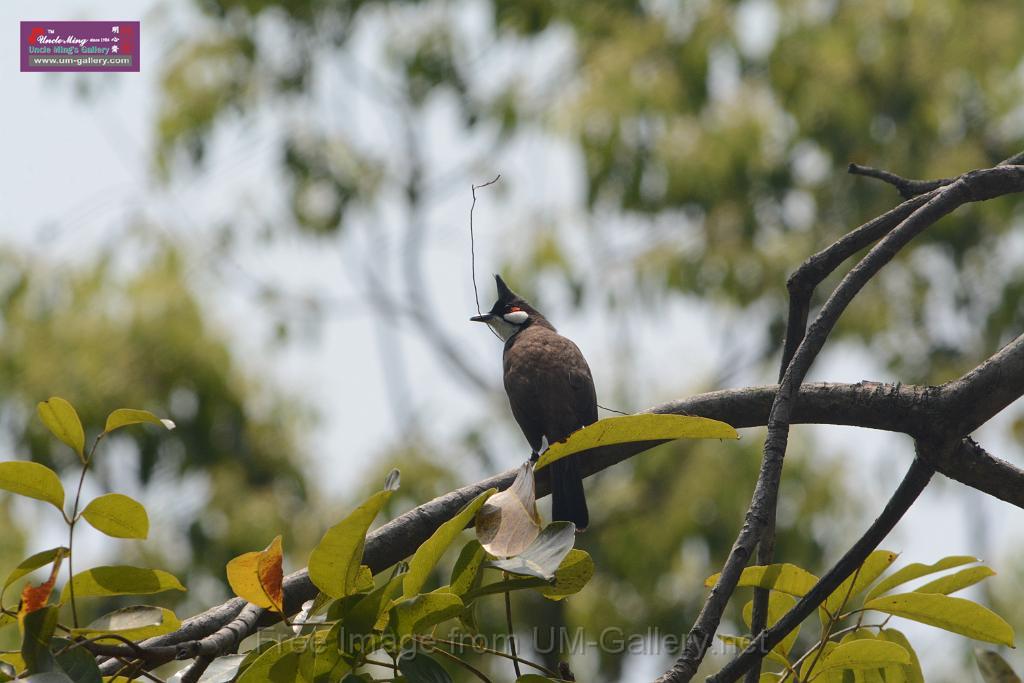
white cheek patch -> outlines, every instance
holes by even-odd
[[[524,311],[515,311],[506,314],[503,316],[504,320],[510,323],[518,325],[524,323],[528,317],[528,313]]]
[[[499,335],[501,339],[506,341],[522,329],[517,325],[512,324],[499,317],[489,319],[488,323]]]

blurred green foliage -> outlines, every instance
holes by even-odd
[[[0,378],[6,430],[14,451],[61,470],[77,468],[77,457],[48,433],[34,413],[35,402],[55,394],[74,397],[89,443],[102,428],[110,407],[123,401],[173,418],[178,428],[168,433],[132,427],[112,434],[97,460],[94,474],[102,488],[152,486],[172,496],[164,515],[185,526],[180,537],[136,551],[163,554],[149,559],[186,577],[211,575],[223,581],[226,561],[255,544],[268,541],[276,529],[292,529],[295,513],[306,505],[308,494],[296,437],[305,415],[283,398],[266,398],[257,379],[240,370],[187,283],[187,271],[177,251],[163,247],[126,276],[106,261],[71,268],[8,252],[0,254],[3,275],[0,291],[4,343],[0,347]],[[5,546],[17,538],[5,535]],[[4,558],[16,559],[19,550]]]
[[[265,105],[294,106],[322,94],[316,80],[327,72],[324,61],[359,62],[348,50],[358,37],[387,41],[388,69],[384,78],[362,73],[404,117],[423,110],[438,96],[453,96],[467,130],[498,129],[495,153],[538,124],[575,144],[595,241],[610,230],[634,232],[643,247],[616,260],[633,277],[633,287],[610,298],[610,307],[628,308],[658,300],[652,293],[692,293],[742,307],[767,302],[773,314],[772,340],[781,336],[784,279],[804,257],[897,201],[891,188],[843,173],[850,160],[885,167],[910,177],[942,177],[993,163],[1019,150],[1024,140],[1020,67],[1024,49],[1011,33],[1024,17],[1024,7],[1012,1],[977,4],[968,0],[833,2],[795,0],[683,3],[626,1],[578,3],[499,0],[482,8],[491,24],[466,30],[457,19],[481,9],[469,2],[317,1],[242,2],[205,0],[197,4],[211,20],[208,32],[185,40],[167,73],[160,125],[162,155],[204,144],[215,121],[260,112]],[[875,341],[873,350],[908,382],[942,380],[974,364],[1022,323],[1023,270],[1002,264],[1016,203],[1002,200],[963,211],[928,232],[914,257],[889,270],[843,321],[838,333]],[[346,206],[372,204],[378,197],[362,179],[403,174],[383,149],[369,148],[356,132],[310,126],[302,134],[318,143],[298,147],[288,134],[282,144],[298,223],[319,232],[344,229]],[[546,268],[577,284],[584,266],[564,253],[571,248],[557,236],[540,233],[530,262],[514,264],[535,275]],[[526,57],[500,66],[513,74],[491,77],[482,65],[487,44],[544,61],[558,39],[570,46],[571,58],[552,61],[544,74]],[[311,220],[301,198],[313,181],[331,198],[322,216]],[[932,323],[948,315],[967,322],[968,332]],[[211,103],[210,78],[227,79]],[[682,232],[660,229],[659,217],[670,219]],[[274,39],[260,40],[267,23],[277,27]],[[214,45],[218,58],[209,60],[201,47]],[[238,68],[223,68],[224,51]]]

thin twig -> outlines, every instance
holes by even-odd
[[[520,663],[542,672],[547,676],[552,677],[557,677],[557,673],[544,665],[524,658],[521,656],[514,656],[509,653],[479,645],[473,644],[472,646],[473,650],[481,653],[485,653],[509,659],[517,659]],[[438,643],[445,644],[451,647],[462,647],[465,645],[451,640],[438,638],[431,636],[428,640]]]
[[[482,314],[479,298],[477,283],[475,273],[475,242],[474,219],[474,212],[477,200],[476,190],[487,187],[499,181],[501,177],[500,172],[491,180],[479,185],[471,184],[472,201],[469,216],[470,237],[471,245],[471,273],[477,312],[478,314]]]
[[[851,174],[874,178],[887,183],[895,187],[904,199],[910,199],[916,196],[927,193],[954,182],[957,178],[947,178],[932,180],[920,180],[908,179],[881,169],[850,163],[847,171]]]
[[[482,681],[486,683],[492,683],[488,677],[481,671],[469,663],[459,657],[440,648],[432,649],[432,651],[443,655],[469,671]]]
[[[510,649],[515,672],[517,679],[522,676],[519,664],[518,656],[516,648],[511,606],[510,591],[506,590],[504,593],[504,597],[507,627]],[[504,578],[506,582],[510,579],[508,573],[503,571]]]

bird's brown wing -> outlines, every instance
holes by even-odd
[[[591,372],[581,352],[573,342],[550,330],[529,328],[512,338],[505,352],[505,386],[510,402],[513,414],[532,446],[537,449],[541,437],[546,436],[550,444],[561,441],[578,429],[597,420],[596,398]]]
[[[575,344],[571,340],[565,339],[575,352],[574,357],[574,362],[567,368],[569,383],[572,389],[573,398],[577,419],[581,422],[575,428],[580,428],[596,422],[598,418],[595,386],[590,369],[583,355]]]

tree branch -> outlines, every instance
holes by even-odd
[[[671,669],[658,679],[658,683],[680,683],[691,679],[710,645],[722,615],[753,550],[774,516],[783,462],[787,447],[791,415],[798,388],[842,313],[871,278],[917,235],[943,217],[965,203],[983,200],[1024,189],[1024,169],[1013,165],[969,172],[927,195],[927,200],[873,247],[865,257],[849,271],[830,296],[798,345],[788,365],[771,409],[759,476],[744,522],[721,571],[718,581],[709,594],[689,633],[682,653]]]
[[[708,678],[709,683],[724,683],[737,680],[749,667],[754,667],[789,633],[806,618],[859,567],[895,526],[923,491],[933,475],[934,470],[919,455],[913,461],[904,478],[877,519],[832,568],[772,627],[759,633],[742,653],[730,662],[715,675]]]

